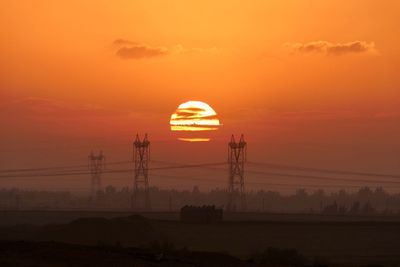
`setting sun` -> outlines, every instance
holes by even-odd
[[[191,132],[202,131],[200,132],[209,131],[213,131],[217,130],[220,125],[220,122],[215,111],[211,106],[206,103],[199,101],[188,101],[178,106],[177,110],[171,115],[170,121],[171,131],[176,131]],[[186,141],[209,141],[211,138],[203,137],[199,138],[199,137],[194,138],[192,137],[180,137],[179,140]]]
[[[203,102],[199,101],[189,101],[180,105],[176,111],[171,115],[170,123],[172,131],[202,131],[217,130],[220,123],[217,117],[217,113],[207,104]]]

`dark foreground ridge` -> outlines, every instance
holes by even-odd
[[[0,254],[0,266],[133,266],[170,266],[339,266],[400,266],[400,255],[397,250],[400,239],[400,224],[396,222],[320,222],[272,221],[268,222],[234,221],[209,223],[169,221],[149,219],[139,215],[132,215],[124,217],[104,218],[80,218],[69,223],[51,224],[41,226],[27,225],[17,225],[0,228],[1,249]]]
[[[141,266],[145,267],[150,266],[200,266],[211,266],[247,266],[247,263],[223,253],[201,252],[194,252],[186,250],[173,250],[170,248],[138,248],[104,245],[90,246],[52,242],[3,241],[0,241],[0,266],[16,266],[55,267],[72,266],[76,267],[85,266],[130,266]]]
[[[121,247],[120,245],[100,245],[92,246],[62,243],[51,241],[44,242],[20,241],[0,241],[0,266],[15,267],[27,266],[44,267],[57,267],[72,266],[76,267],[85,266],[116,266],[120,267],[131,266],[149,267],[166,266],[191,267],[189,266],[204,267],[254,267],[258,266],[273,267],[326,267],[330,266],[345,267],[355,266],[364,267],[377,267],[385,265],[364,265],[332,264],[323,259],[317,258],[310,260],[296,251],[291,249],[285,249],[269,248],[262,252],[254,254],[252,257],[246,260],[236,258],[225,253],[190,251],[186,249],[177,250],[165,244],[155,244],[151,247],[147,248]]]

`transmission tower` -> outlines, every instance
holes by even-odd
[[[101,190],[101,175],[103,171],[105,168],[105,157],[101,150],[98,155],[94,155],[93,150],[88,157],[88,165],[91,175],[91,193],[92,199],[95,199],[98,191]]]
[[[247,148],[247,144],[244,140],[243,133],[240,138],[239,142],[236,142],[234,137],[232,134],[231,140],[228,144],[228,154],[229,172],[228,195],[228,200],[227,211],[235,211],[239,210],[244,211],[246,210],[246,202],[244,186],[244,164],[246,160]]]
[[[134,181],[132,201],[132,209],[138,209],[143,208],[146,210],[150,210],[151,208],[149,192],[148,171],[148,165],[150,158],[150,143],[148,140],[147,133],[141,142],[140,138],[136,134],[136,138],[133,144],[133,150],[134,172]]]

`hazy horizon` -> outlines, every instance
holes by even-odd
[[[232,133],[237,137],[243,133],[248,144],[248,161],[316,168],[383,174],[400,174],[400,97],[399,16],[400,2],[393,0],[379,2],[368,0],[363,2],[339,0],[298,2],[294,1],[217,2],[213,1],[191,2],[177,0],[165,2],[151,1],[72,1],[58,2],[42,0],[34,2],[4,1],[0,4],[0,52],[2,59],[0,66],[0,170],[77,165],[86,165],[88,153],[102,150],[110,162],[132,160],[132,143],[136,135],[149,134],[152,159],[185,164],[227,162],[227,144]],[[170,130],[170,118],[181,104],[189,100],[203,101],[215,110],[214,120],[219,119],[218,130],[207,133],[208,142],[192,143],[175,140],[182,136]],[[162,175],[188,177],[187,181],[157,178],[150,170],[150,186],[193,188],[194,182],[188,178],[195,178],[200,189],[227,186],[228,172],[221,170],[163,170]],[[47,189],[89,187],[89,175],[73,177],[2,178],[0,187],[31,187]],[[317,181],[304,178],[256,175],[257,167],[246,165],[245,169],[254,171],[245,173],[246,189],[259,188],[258,182],[295,184],[299,188],[309,185],[367,186],[372,183],[337,181]],[[133,174],[111,175],[103,174],[104,182],[118,186],[132,185]],[[374,177],[375,183],[395,192],[397,182],[389,185],[387,177]]]

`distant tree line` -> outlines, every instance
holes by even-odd
[[[260,190],[247,192],[246,197],[248,210],[257,212],[310,213],[339,214],[400,214],[400,193],[390,194],[380,187],[375,188],[363,187],[356,191],[350,192],[343,190],[328,193],[321,189],[311,192],[299,188],[294,194],[284,195],[276,191],[268,191]],[[132,191],[127,187],[119,188],[108,186],[98,192],[94,198],[65,191],[40,191],[13,189],[0,189],[0,209],[118,209],[130,209]],[[185,205],[214,205],[218,208],[224,208],[227,202],[227,190],[217,188],[206,192],[201,191],[195,185],[192,190],[180,190],[162,189],[155,187],[150,188],[151,203],[154,211],[177,211]]]

